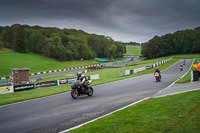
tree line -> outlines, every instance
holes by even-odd
[[[135,42],[130,41],[132,42],[122,42],[122,44],[126,45],[130,45],[139,46],[142,44]]]
[[[168,34],[161,36],[155,36],[147,42],[142,44],[142,47],[141,54],[145,57],[149,59],[176,54],[199,54],[200,52],[200,27],[199,27],[192,29],[188,29],[180,31],[177,31],[172,34]]]
[[[111,38],[103,36],[104,35],[89,34],[81,30],[71,29],[61,29],[53,27],[48,27],[34,26],[15,24],[11,26],[0,26],[0,47],[4,47],[12,49],[15,51],[25,53],[29,52],[38,54],[57,59],[58,61],[80,60],[81,58],[86,59],[94,59],[95,57],[102,58],[113,58],[120,57],[126,52],[126,48],[122,43],[116,42]]]

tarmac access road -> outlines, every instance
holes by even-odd
[[[62,72],[52,73],[40,75],[32,76],[28,79],[32,80],[36,80],[42,78],[51,77],[61,75],[69,74],[73,74],[80,71],[82,72],[82,71],[86,69],[75,69],[77,70],[73,70]],[[9,80],[2,80],[4,81],[0,81],[0,85],[6,84],[10,84],[12,82]]]
[[[156,82],[153,74],[150,74],[118,81],[113,82],[100,85],[94,87],[94,95],[91,97],[86,96],[82,96],[75,100],[71,98],[70,92],[68,92],[56,95],[14,104],[4,106],[0,106],[0,132],[13,133],[22,133],[33,132],[42,133],[46,132],[50,133],[59,132],[73,127],[101,116],[116,110],[137,101],[145,98],[154,96],[158,92],[164,89],[170,85],[175,81],[181,76],[185,74],[189,69],[192,64],[193,60],[191,59],[186,59],[186,64],[183,69],[183,71],[180,71],[179,67],[182,62],[182,60],[165,70],[161,72],[162,77],[161,82]]]

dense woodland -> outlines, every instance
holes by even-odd
[[[38,54],[57,59],[61,61],[70,60],[80,60],[81,58],[86,59],[94,59],[95,57],[104,58],[111,58],[120,57],[126,52],[126,48],[122,43],[116,42],[110,37],[106,37],[102,35],[90,34],[80,30],[70,29],[62,29],[47,27],[33,26],[14,24],[16,25],[2,27],[0,25],[0,47],[4,47],[12,49],[15,51],[25,53],[29,52]]]
[[[200,54],[200,27],[198,27],[194,29],[189,29],[181,31],[178,31],[172,34],[168,34],[158,37],[160,36],[155,36],[147,42],[143,44],[142,45],[142,51],[141,51],[143,56],[149,59],[176,54]]]

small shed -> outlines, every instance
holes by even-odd
[[[97,60],[95,61],[104,62],[108,62],[109,60],[102,58],[98,58],[94,60]]]
[[[11,82],[13,86],[18,85],[25,85],[29,83],[29,70],[31,69],[27,68],[12,68],[11,71],[12,69]]]

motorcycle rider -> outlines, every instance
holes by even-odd
[[[77,72],[77,80],[80,80],[81,81],[81,85],[85,88],[86,88],[86,90],[87,92],[89,88],[87,84],[88,80],[86,76],[84,76],[81,72]]]
[[[154,75],[157,71],[159,73],[160,77],[161,80],[161,75],[159,70],[157,66],[156,69],[154,73]]]
[[[183,61],[183,65],[185,65],[185,58]]]
[[[182,63],[180,66],[180,70],[182,71],[183,67]]]

